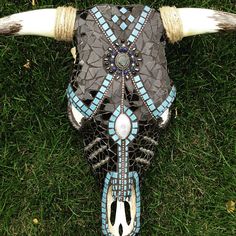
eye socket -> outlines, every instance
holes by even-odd
[[[112,225],[113,226],[114,226],[116,213],[117,205],[117,201],[114,201],[111,205],[111,210],[110,221]]]
[[[125,207],[125,211],[126,219],[127,224],[130,225],[131,219],[130,205],[126,200],[124,203]]]

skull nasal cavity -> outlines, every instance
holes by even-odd
[[[116,213],[117,205],[117,201],[114,201],[111,205],[111,210],[110,221],[112,225],[113,226],[115,222]]]
[[[124,202],[125,206],[125,209],[126,221],[128,225],[130,225],[131,219],[130,204],[126,201]]]
[[[119,235],[122,236],[123,234],[123,228],[121,224],[119,226]]]

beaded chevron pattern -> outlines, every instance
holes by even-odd
[[[97,177],[102,190],[102,228],[104,235],[112,235],[109,231],[107,220],[107,198],[108,190],[111,186],[113,199],[121,201],[128,201],[131,197],[133,188],[135,185],[136,207],[135,227],[130,235],[136,235],[140,228],[140,186],[143,174],[150,164],[159,138],[161,116],[172,104],[176,96],[176,88],[170,85],[170,81],[168,76],[164,48],[165,42],[163,38],[164,32],[159,13],[146,6],[119,7],[107,5],[101,5],[80,13],[78,17],[75,42],[77,51],[77,57],[70,83],[67,89],[70,111],[72,105],[83,116],[81,132],[84,136],[85,152],[88,161]],[[75,127],[80,127],[71,113],[70,114],[71,120]]]

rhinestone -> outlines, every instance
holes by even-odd
[[[121,29],[124,30],[127,28],[127,24],[124,22],[122,22],[120,26]]]
[[[120,19],[115,15],[112,17],[112,21],[115,23]]]
[[[120,9],[120,11],[123,15],[124,14],[127,12],[127,9],[123,7]]]
[[[131,129],[131,122],[129,117],[125,114],[120,114],[117,119],[115,123],[115,130],[120,139],[124,139],[127,138],[130,133]]]

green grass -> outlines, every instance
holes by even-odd
[[[67,118],[65,92],[73,61],[69,52],[70,44],[56,42],[51,39],[31,37],[0,37],[0,149],[0,235],[68,235],[91,236],[100,235],[100,195],[94,178],[82,154],[83,145],[80,134],[72,128]],[[174,81],[178,90],[178,96],[173,109],[177,116],[173,119],[166,133],[161,138],[153,164],[146,176],[142,190],[142,235],[236,235],[236,213],[227,213],[225,205],[228,200],[236,200],[236,158],[235,154],[236,98],[236,33],[228,33],[187,38],[178,44],[168,45],[167,52],[169,64],[170,76]],[[95,1],[79,3],[81,1],[50,1],[42,0],[35,8],[46,6],[69,4],[80,8],[89,6],[93,3],[112,3],[116,4],[141,3],[157,8],[162,5],[170,5],[214,8],[236,13],[235,1],[226,0],[136,1]],[[33,9],[29,0],[20,1],[0,0],[0,17],[19,11]],[[29,58],[32,67],[28,70],[23,67]],[[34,217],[40,221],[38,225],[33,224]]]

